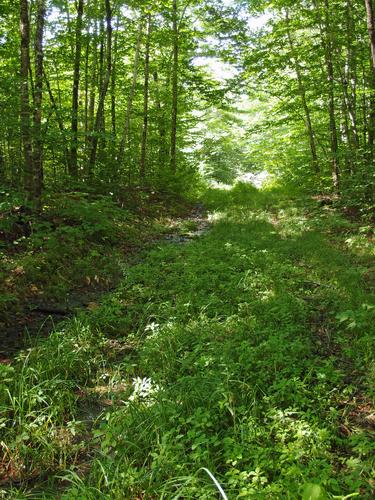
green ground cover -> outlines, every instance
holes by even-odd
[[[174,197],[160,197],[156,192],[138,191],[124,193],[123,199],[90,192],[50,193],[44,197],[43,205],[37,214],[21,204],[21,199],[9,193],[0,198],[0,329],[0,343],[8,344],[6,336],[11,337],[25,325],[29,327],[35,318],[31,312],[39,307],[52,311],[70,309],[91,301],[102,292],[113,288],[121,276],[122,263],[130,258],[153,239],[159,237],[161,233],[170,231],[171,218],[184,214],[192,208],[188,204]]]
[[[367,225],[345,219],[337,210],[291,201],[274,192],[258,192],[254,188],[238,186],[231,191],[209,191],[204,198],[213,225],[207,233],[189,242],[157,242],[131,266],[124,266],[122,279],[116,291],[106,296],[99,306],[68,321],[57,331],[20,354],[14,363],[0,366],[4,382],[0,394],[1,462],[3,498],[121,499],[186,498],[312,498],[374,498],[374,327],[373,246]]]

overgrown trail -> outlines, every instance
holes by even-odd
[[[375,418],[371,398],[374,376],[373,358],[374,292],[371,288],[371,247],[367,237],[347,238],[356,226],[332,211],[308,212],[272,195],[245,188],[230,193],[214,192],[205,201],[213,210],[211,231],[188,244],[159,243],[140,263],[126,270],[121,286],[99,308],[69,324],[63,333],[52,335],[23,365],[24,387],[34,378],[26,370],[36,370],[43,402],[56,409],[62,394],[66,403],[24,439],[34,471],[43,467],[71,469],[64,474],[71,485],[62,498],[216,498],[220,493],[211,475],[218,481],[229,498],[331,498],[354,494],[360,498],[373,498],[374,449],[373,444]],[[90,424],[95,445],[87,444],[87,418],[92,408],[104,408],[98,419]],[[54,451],[44,450],[40,431],[54,436]],[[26,431],[33,417],[27,414],[16,424]],[[50,411],[39,401],[39,414]],[[44,486],[44,496],[49,499],[48,486]]]

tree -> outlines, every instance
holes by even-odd
[[[177,0],[173,0],[172,6],[173,52],[172,84],[172,107],[171,130],[170,162],[172,172],[176,172],[177,164],[176,152],[177,136],[177,126],[178,104],[178,75],[179,53],[179,44],[178,21],[178,15]]]
[[[88,170],[89,176],[92,176],[96,161],[98,142],[100,129],[104,118],[104,107],[105,99],[109,85],[111,75],[112,59],[112,28],[111,24],[112,18],[112,12],[109,0],[105,0],[106,24],[107,49],[106,58],[106,64],[107,64],[105,76],[100,89],[99,100],[91,140],[91,145]]]
[[[72,104],[71,127],[71,138],[70,161],[70,166],[69,170],[72,177],[77,178],[78,173],[77,164],[78,134],[78,119],[79,93],[80,73],[81,57],[82,23],[84,4],[84,0],[78,0],[75,39],[75,46],[74,69],[72,95]]]
[[[141,147],[140,170],[140,175],[141,181],[143,184],[145,179],[146,173],[146,156],[148,129],[148,124],[149,86],[150,62],[150,43],[152,20],[151,13],[148,13],[147,18],[147,31],[145,49],[144,74],[143,108],[143,121],[142,134]]]
[[[29,94],[30,48],[30,36],[29,9],[28,0],[20,0],[20,31],[21,35],[20,84],[20,116],[21,136],[23,151],[23,168],[24,188],[29,199],[33,200],[34,196],[33,160],[32,155],[31,117]]]
[[[45,16],[45,0],[37,0],[36,5],[36,18],[35,41],[35,77],[34,100],[34,124],[33,137],[34,141],[33,148],[33,158],[34,182],[34,200],[39,207],[40,202],[40,197],[42,192],[43,178],[43,140],[41,127],[42,115],[43,85],[43,62],[44,56],[43,39]]]

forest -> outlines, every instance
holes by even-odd
[[[0,499],[122,500],[171,499],[371,499],[375,497],[375,10],[374,0],[55,0],[1,0],[0,15]]]

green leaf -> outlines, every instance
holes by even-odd
[[[324,489],[319,485],[311,483],[306,483],[304,486],[302,496],[302,500],[322,500],[326,498],[326,495]]]

